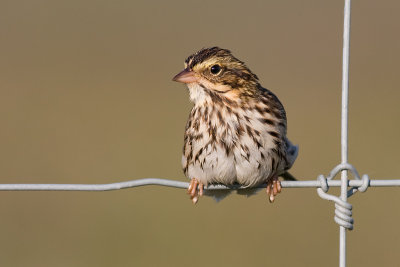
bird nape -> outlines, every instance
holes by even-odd
[[[186,59],[184,69],[173,78],[174,81],[185,83],[189,90],[190,98],[194,105],[190,113],[185,129],[182,165],[185,175],[191,180],[188,192],[192,201],[196,203],[204,191],[204,186],[211,184],[222,184],[228,186],[238,184],[243,188],[251,188],[267,182],[267,193],[272,203],[276,196],[282,190],[278,177],[283,176],[285,180],[294,178],[286,174],[293,164],[298,154],[298,146],[293,145],[286,136],[287,122],[285,110],[278,98],[269,90],[261,86],[258,77],[241,61],[232,55],[229,50],[215,47],[201,49]]]

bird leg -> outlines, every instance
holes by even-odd
[[[278,193],[280,193],[282,188],[281,185],[280,181],[279,181],[277,176],[275,176],[269,181],[268,181],[266,189],[267,193],[267,194],[269,197],[270,204],[271,203],[273,203]]]
[[[191,199],[194,204],[196,204],[199,198],[199,197],[203,195],[204,185],[196,179],[194,178],[192,178],[190,183],[188,189],[187,193],[189,194]]]

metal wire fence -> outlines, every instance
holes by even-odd
[[[358,191],[364,192],[370,187],[389,187],[400,186],[400,179],[396,180],[371,180],[367,174],[360,177],[357,171],[352,165],[348,163],[348,95],[349,73],[350,32],[351,0],[345,0],[344,13],[343,50],[342,81],[342,104],[341,127],[341,164],[337,165],[327,176],[319,175],[316,180],[286,181],[281,182],[282,188],[317,188],[318,194],[321,198],[335,202],[335,222],[339,224],[340,230],[339,257],[339,267],[346,267],[346,232],[353,229],[352,205],[346,200]],[[103,184],[0,184],[0,191],[107,191],[123,189],[143,186],[154,185],[187,189],[190,183],[179,181],[155,178],[147,178],[122,182]],[[209,185],[205,190],[235,190],[240,189],[240,186]],[[341,192],[340,197],[328,194],[329,187],[341,187]],[[341,173],[341,180],[333,180],[338,173]],[[352,173],[355,179],[348,179],[348,172]],[[258,187],[261,188],[266,187],[266,183]]]

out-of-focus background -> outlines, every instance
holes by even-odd
[[[185,57],[201,48],[216,45],[230,49],[258,75],[264,85],[278,95],[288,111],[289,137],[302,148],[291,173],[303,180],[316,179],[318,174],[327,174],[340,160],[340,120],[343,1],[304,0],[300,1],[125,1],[11,1],[1,0],[0,8],[0,183],[107,183],[149,177],[167,178],[186,181],[180,165],[184,126],[191,107],[186,87],[170,80],[182,68]],[[204,197],[194,207],[184,190],[161,187],[144,187],[110,192],[0,192],[0,266],[329,266],[338,266],[338,226],[333,222],[334,205],[318,197],[315,189],[285,189],[272,206],[263,192],[251,198],[233,195],[219,203]],[[400,33],[399,1],[391,0],[352,1],[352,20],[350,84],[349,159],[361,174],[368,173],[372,179],[399,179],[400,123],[399,91]],[[357,193],[350,201],[354,206],[355,230],[348,234],[348,266],[397,266],[400,246],[400,192],[398,188],[370,188],[365,194]]]

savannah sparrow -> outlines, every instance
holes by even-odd
[[[211,184],[233,185],[238,184],[245,188],[250,188],[267,182],[267,193],[272,203],[276,195],[281,191],[281,186],[277,176],[284,176],[285,172],[293,165],[298,153],[298,147],[293,145],[286,137],[286,114],[283,106],[277,97],[270,91],[261,86],[257,76],[241,61],[232,55],[229,50],[216,47],[202,49],[185,60],[185,68],[172,79],[175,81],[185,83],[189,89],[190,98],[194,105],[189,116],[185,130],[182,163],[184,173],[191,181],[188,192],[194,204],[198,201],[199,196],[203,195],[204,186]]]

